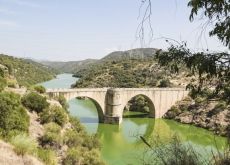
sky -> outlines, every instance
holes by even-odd
[[[145,45],[141,45],[139,41],[136,37],[137,28],[141,20],[139,16],[139,9],[141,4],[141,0],[52,0],[0,0],[0,53],[6,54],[19,57],[23,57],[41,60],[62,61],[76,61],[90,58],[97,59],[101,58],[113,51],[121,51],[141,47],[149,47],[167,49],[168,45],[163,37],[171,38],[180,41],[186,41],[190,48],[196,51],[208,49],[212,51],[229,51],[214,37],[210,38],[208,35],[208,30],[201,35],[201,30],[200,25],[205,22],[197,18],[194,22],[189,22],[189,16],[190,10],[187,6],[187,0],[152,0],[152,8],[151,25],[153,29],[153,41],[149,44]],[[140,14],[143,15],[143,9]],[[147,31],[148,24],[146,24]]]

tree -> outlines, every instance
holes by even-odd
[[[206,17],[207,17],[208,21],[207,24],[214,24],[214,26],[210,32],[209,33],[210,36],[217,36],[218,38],[224,45],[229,47],[230,49],[230,19],[229,15],[230,9],[230,1],[228,0],[190,0],[188,4],[189,7],[191,7],[191,11],[190,18],[188,18],[192,21],[194,20],[194,16],[197,16],[199,12],[200,13]]]
[[[45,87],[41,86],[43,85],[37,85],[39,86],[34,86],[34,90],[42,94],[43,93],[47,92],[46,91]]]

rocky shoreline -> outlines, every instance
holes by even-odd
[[[189,97],[188,97],[183,100],[179,102],[174,106],[165,114],[164,118],[168,119],[172,119],[185,124],[191,124],[214,132],[215,134],[223,136],[227,136],[228,131],[230,123],[230,105],[223,101],[217,100],[203,100],[200,98],[194,100]]]

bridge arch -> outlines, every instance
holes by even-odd
[[[136,97],[140,96],[144,97],[145,101],[146,99],[148,104],[149,110],[149,117],[155,118],[156,115],[155,114],[156,112],[155,107],[153,102],[150,98],[150,97],[144,94],[140,93],[141,94],[134,94],[129,97],[128,97],[123,101],[122,106],[122,115],[124,112],[124,110],[129,101]]]
[[[74,98],[77,99],[87,99],[91,101],[95,106],[97,111],[98,117],[98,119],[99,123],[103,123],[104,121],[104,113],[102,108],[100,104],[94,99],[90,97],[84,96],[85,97],[80,96],[82,97],[79,96]]]

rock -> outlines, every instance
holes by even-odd
[[[191,124],[193,120],[193,116],[190,112],[186,112],[181,114],[175,118],[176,120],[182,122],[180,123]]]

